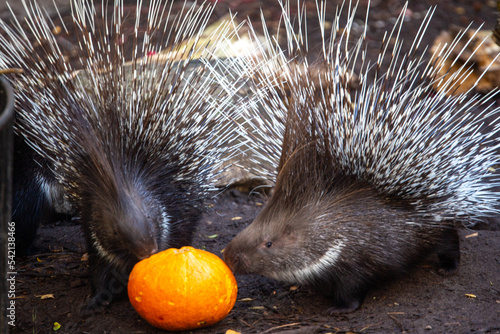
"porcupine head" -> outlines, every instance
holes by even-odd
[[[312,286],[331,298],[333,306],[329,311],[333,313],[351,311],[359,307],[370,288],[406,272],[432,252],[438,255],[438,271],[446,276],[457,271],[460,256],[458,235],[454,225],[455,219],[477,215],[494,210],[499,195],[490,186],[499,182],[487,169],[496,163],[498,142],[487,134],[475,141],[475,137],[489,111],[499,112],[488,108],[476,118],[466,111],[468,107],[484,107],[489,98],[472,97],[469,105],[460,99],[444,94],[453,80],[444,80],[441,92],[436,93],[429,83],[435,81],[438,67],[428,66],[411,51],[399,59],[393,55],[390,65],[394,70],[381,75],[379,62],[362,69],[359,78],[360,90],[354,95],[351,84],[352,77],[347,68],[358,55],[364,42],[362,37],[351,49],[343,47],[352,25],[353,16],[349,17],[343,32],[339,32],[339,16],[333,24],[332,43],[324,43],[324,59],[320,61],[320,71],[311,71],[306,58],[301,58],[306,50],[300,40],[302,30],[295,34],[284,7],[284,22],[287,30],[289,56],[275,45],[263,51],[268,67],[260,65],[255,86],[256,95],[262,98],[259,103],[248,106],[248,136],[253,157],[264,166],[259,175],[269,175],[276,180],[272,195],[260,214],[228,244],[224,251],[224,259],[236,274],[258,274],[281,281]],[[393,32],[400,30],[404,10]],[[498,132],[498,126],[494,125],[488,131]],[[270,166],[276,166],[277,175],[271,172]],[[396,42],[395,50],[399,50],[400,42]],[[418,48],[419,39],[411,48]],[[422,25],[428,24],[430,14]],[[369,80],[368,72],[376,78]],[[379,59],[385,58],[383,50]]]
[[[225,146],[234,134],[222,111],[231,97],[222,90],[215,91],[215,82],[207,72],[208,50],[198,42],[213,9],[209,4],[185,3],[180,14],[171,17],[169,7],[174,4],[151,1],[147,21],[141,17],[141,1],[137,5],[134,29],[127,30],[124,21],[130,19],[119,0],[115,1],[113,10],[102,9],[103,14],[90,2],[75,1],[71,1],[72,19],[78,38],[77,60],[83,71],[75,74],[51,28],[55,24],[45,16],[36,2],[25,3],[29,33],[25,34],[19,23],[13,30],[2,22],[1,28],[9,33],[0,40],[5,47],[0,53],[0,65],[7,67],[18,67],[26,70],[13,81],[19,102],[17,132],[48,165],[53,178],[77,210],[88,243],[90,280],[93,291],[89,306],[107,305],[118,296],[124,295],[129,273],[135,263],[161,250],[190,244],[193,232],[203,210],[203,200],[213,191],[224,160],[230,157],[231,148]],[[226,35],[228,24],[221,26],[215,34]],[[132,45],[132,60],[127,65],[125,56]],[[216,36],[208,45],[215,49],[218,44]],[[192,55],[197,53],[203,60],[192,60]],[[49,188],[49,181],[43,180],[42,187]],[[144,33],[142,39],[137,36],[139,31]]]

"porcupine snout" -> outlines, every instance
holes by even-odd
[[[240,250],[237,243],[231,242],[224,250],[224,260],[234,273],[239,274],[249,274],[249,258],[245,254],[245,253]]]
[[[141,229],[126,231],[122,233],[125,240],[129,241],[129,251],[136,256],[138,260],[142,260],[158,252],[159,247],[155,237],[152,232],[150,228],[143,228]],[[143,227],[151,225],[147,221],[146,223],[142,223]]]
[[[141,260],[146,258],[157,252],[164,245],[163,239],[162,225],[159,219],[162,219],[161,207],[152,199],[136,189],[130,190],[131,187],[122,187],[118,192],[117,196],[110,196],[104,199],[92,207],[91,231],[93,231],[93,239],[95,243],[99,243],[109,254],[113,253],[120,257],[127,256],[131,260]]]
[[[135,255],[139,261],[140,260],[144,259],[158,252],[159,247],[158,242],[158,238],[161,234],[159,224],[156,220],[159,215],[154,212],[155,208],[150,206],[139,199],[135,199],[130,196],[124,206],[125,211],[125,215],[121,217],[121,222],[118,222],[118,228],[123,239],[128,246],[129,252]]]

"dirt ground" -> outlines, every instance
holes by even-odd
[[[459,274],[445,279],[435,273],[435,258],[431,258],[408,275],[370,292],[361,309],[352,313],[338,316],[328,316],[325,311],[330,306],[327,299],[299,285],[291,287],[259,276],[237,276],[239,291],[235,307],[224,320],[212,327],[192,331],[196,333],[224,333],[229,329],[245,333],[478,333],[500,333],[500,231],[484,230],[462,230],[461,235],[461,247],[462,257]],[[101,313],[83,316],[81,309],[90,293],[83,235],[76,221],[58,221],[40,228],[34,255],[17,259],[16,302],[16,327],[10,327],[10,333],[161,333],[140,318],[127,300],[117,302]],[[233,187],[207,203],[207,211],[196,232],[194,246],[205,249],[221,256],[221,250],[241,230],[250,223],[265,203],[265,195],[251,194]],[[423,44],[430,44],[438,32],[454,24],[464,27],[472,20],[475,27],[484,22],[486,29],[491,29],[496,23],[495,1],[426,1],[410,1],[410,12],[402,33],[404,39],[412,41],[420,22],[418,18],[432,5],[439,4]],[[403,1],[380,1],[376,0],[371,2],[369,39],[380,40],[383,32],[391,27],[391,19],[399,14]],[[261,3],[247,0],[230,1],[231,9],[239,11],[239,17],[258,17]],[[279,7],[266,3],[264,13],[270,22],[276,22],[279,16]],[[227,4],[220,3],[214,18],[227,14]],[[363,20],[365,7],[363,0],[358,16]],[[318,40],[315,30],[311,29],[311,41]],[[62,326],[56,332],[53,328],[55,321]],[[334,13],[334,1],[331,1],[329,13]]]
[[[227,318],[214,326],[193,331],[197,333],[224,333],[228,328],[243,333],[357,333],[500,333],[500,231],[483,231],[463,231],[461,241],[462,262],[458,275],[446,279],[435,273],[435,257],[417,268],[407,276],[374,290],[369,294],[360,310],[341,316],[327,316],[326,311],[329,306],[327,299],[303,287],[290,287],[259,276],[237,276],[238,286],[238,300]],[[78,225],[69,221],[42,227],[37,244],[38,250],[36,255],[19,260],[17,281],[16,326],[10,333],[50,333],[56,321],[63,326],[57,333],[158,333],[162,332],[143,321],[127,300],[117,302],[102,313],[82,316],[80,310],[91,290],[88,285],[87,262],[81,260],[85,250],[83,236]],[[233,189],[226,192],[213,201],[214,206],[208,210],[195,235],[194,247],[202,248],[221,256],[221,251],[236,233],[250,223],[265,202],[260,196],[255,196]],[[53,298],[44,299],[40,296],[52,294]]]

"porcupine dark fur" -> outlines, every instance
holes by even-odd
[[[59,200],[67,201],[78,215],[87,240],[92,296],[88,306],[95,307],[108,304],[117,297],[124,294],[129,272],[136,262],[160,250],[190,244],[195,227],[204,210],[203,201],[212,194],[223,162],[231,156],[231,149],[225,146],[235,134],[223,110],[232,98],[219,89],[206,67],[220,41],[214,34],[210,43],[197,44],[213,9],[213,5],[185,2],[181,14],[171,15],[172,2],[150,1],[147,19],[141,17],[142,2],[138,1],[135,16],[125,13],[122,1],[114,0],[113,9],[98,10],[92,2],[73,0],[71,4],[72,20],[78,35],[77,66],[70,65],[52,30],[56,26],[35,1],[23,1],[27,14],[24,26],[14,17],[13,28],[0,21],[0,68],[22,68],[25,73],[10,78],[16,93],[16,159],[14,221],[18,220],[20,245],[27,249],[35,237],[37,225],[54,211],[53,204]],[[124,20],[135,20],[134,30],[127,33],[124,28]],[[222,25],[219,31],[221,37],[228,32],[228,26]],[[133,49],[130,63],[126,58],[127,49]],[[68,31],[61,18],[62,29]],[[194,54],[200,54],[200,59],[194,59]],[[75,74],[76,68],[84,70]]]
[[[365,54],[367,21],[361,38],[351,40],[355,11],[350,4],[346,24],[341,28],[341,9],[337,13],[332,28],[331,42],[323,42],[322,58],[315,65],[320,71],[310,71],[304,13],[299,9],[299,28],[294,30],[287,2],[282,17],[288,42],[285,50],[268,33],[261,47],[262,61],[249,56],[243,70],[252,72],[254,79],[253,93],[260,98],[258,103],[243,102],[248,112],[241,133],[248,138],[250,155],[257,164],[255,172],[275,182],[273,194],[262,211],[251,224],[236,236],[224,250],[224,259],[237,274],[258,274],[289,283],[313,286],[332,299],[331,313],[353,311],[359,307],[370,288],[409,271],[414,265],[432,253],[438,253],[440,274],[449,275],[457,271],[460,257],[459,242],[456,225],[473,223],[478,217],[498,212],[498,177],[491,170],[498,162],[498,107],[491,106],[494,93],[484,96],[470,93],[451,96],[456,81],[467,75],[469,63],[458,72],[441,78],[438,73],[453,46],[442,47],[427,61],[417,51],[433,11],[427,15],[409,51],[402,53],[402,40],[398,38],[405,13],[404,9],[393,30],[386,35],[378,59],[370,63]],[[323,37],[326,6],[319,6],[318,13]],[[353,88],[353,71],[359,71],[357,90]],[[386,54],[391,57],[387,69],[382,70]]]

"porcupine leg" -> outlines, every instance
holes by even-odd
[[[443,231],[442,242],[438,247],[437,251],[439,262],[437,271],[441,275],[445,276],[449,276],[455,274],[458,270],[459,263],[460,259],[460,251],[458,231],[454,228],[450,227]]]
[[[333,306],[327,309],[327,314],[332,315],[352,312],[358,309],[362,304],[369,290],[369,286],[358,281],[354,277],[346,278],[336,284],[337,287],[335,291],[327,292],[326,295],[331,298]],[[324,289],[322,293],[325,293]]]
[[[332,316],[337,314],[348,313],[356,311],[362,304],[365,298],[368,291],[359,292],[351,295],[346,298],[339,299],[334,297],[333,302],[333,306],[327,309],[327,314]]]
[[[12,220],[16,225],[16,247],[17,255],[25,255],[30,253],[33,241],[36,237],[39,224],[48,216],[50,210],[48,201],[43,190],[44,177],[42,173],[42,168],[35,160],[36,153],[27,145],[21,137],[15,135],[14,156],[13,185],[13,193]]]
[[[118,269],[114,266],[109,265],[108,261],[100,256],[94,246],[89,246],[89,259],[90,281],[92,292],[92,294],[86,306],[86,311],[99,311],[104,307],[109,305],[114,301],[123,298],[126,294],[126,289],[128,281],[128,274],[127,268],[122,268]]]

